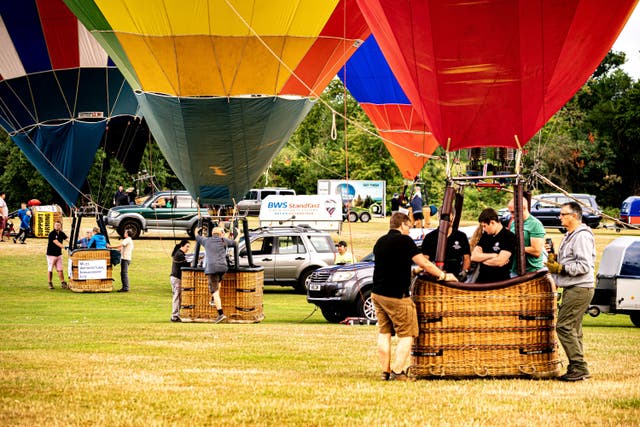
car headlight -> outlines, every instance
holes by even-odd
[[[332,280],[336,282],[340,282],[347,281],[351,279],[355,276],[355,272],[353,271],[341,271],[334,273],[332,276]]]
[[[120,216],[120,212],[116,211],[110,211],[108,215],[109,218],[118,218],[116,217]]]

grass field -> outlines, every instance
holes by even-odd
[[[270,425],[331,426],[388,425],[514,425],[581,425],[628,426],[640,424],[640,328],[633,327],[627,315],[602,315],[596,318],[585,317],[585,351],[593,378],[577,384],[548,380],[496,379],[440,380],[392,383],[378,381],[375,326],[329,325],[314,308],[288,288],[266,287],[264,298],[265,320],[258,324],[174,324],[169,322],[171,302],[169,279],[172,236],[152,236],[137,240],[130,272],[131,293],[79,294],[59,289],[47,290],[44,239],[30,239],[26,245],[0,243],[0,426],[11,426]],[[348,240],[359,258],[369,252],[376,239],[387,230],[387,221],[375,220],[368,224],[346,224],[341,239]],[[619,234],[609,230],[597,230],[598,253]],[[562,235],[550,231],[550,235],[558,244]]]

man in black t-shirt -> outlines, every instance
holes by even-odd
[[[57,220],[54,223],[54,230],[51,231],[48,236],[48,242],[46,254],[48,266],[48,283],[49,289],[54,289],[52,282],[53,272],[54,266],[56,269],[61,283],[61,287],[64,289],[68,288],[67,284],[64,278],[62,259],[62,250],[64,246],[63,242],[68,238],[62,229],[62,225],[61,221]]]
[[[469,241],[465,233],[458,230],[453,231],[450,223],[448,230],[448,235],[446,243],[446,247],[444,265],[444,270],[455,275],[462,283],[465,280],[471,265]],[[426,235],[422,243],[422,253],[426,255],[431,262],[435,262],[439,231],[440,230],[436,229]]]
[[[510,278],[511,258],[515,251],[516,239],[515,234],[503,227],[498,218],[497,212],[491,208],[487,208],[480,213],[479,222],[483,229],[483,234],[471,255],[471,261],[479,263],[479,273],[476,283],[485,283],[502,281]]]
[[[409,216],[398,212],[391,215],[389,232],[378,239],[373,250],[375,259],[373,279],[372,300],[375,306],[379,329],[378,342],[378,351],[383,372],[382,380],[408,380],[405,368],[414,338],[419,334],[417,319],[416,306],[408,294],[411,283],[411,268],[414,263],[439,280],[456,281],[455,276],[443,272],[422,255],[409,235],[412,226]],[[391,367],[391,338],[394,331],[398,337],[395,362]]]

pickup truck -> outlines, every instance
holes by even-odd
[[[126,229],[129,233],[132,240],[138,238],[143,231],[156,230],[178,230],[183,231],[193,238],[198,224],[198,206],[187,191],[161,191],[149,195],[140,205],[129,205],[113,207],[108,212],[104,219],[106,225],[115,229],[122,238]],[[208,216],[206,209],[200,209],[203,216]]]

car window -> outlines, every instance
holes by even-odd
[[[259,255],[271,254],[273,247],[273,237],[263,237],[255,239],[251,243],[251,248],[252,254]]]
[[[556,203],[556,199],[546,198],[544,198],[539,200],[538,209],[545,209],[557,207]]]
[[[640,276],[640,242],[633,242],[627,249],[625,253],[622,265],[620,270],[620,274],[624,276],[633,276],[637,277]]]
[[[176,196],[175,205],[176,208],[194,208],[197,206],[191,197],[192,196],[186,195],[179,195],[181,196]]]
[[[165,196],[167,197],[160,197],[151,205],[155,208],[169,208],[173,207],[173,198],[171,197]]]
[[[321,253],[330,253],[334,252],[333,247],[335,246],[332,239],[328,236],[309,236],[309,239],[316,252]]]
[[[274,191],[262,191],[261,200],[264,200],[267,196],[271,195],[275,195],[277,193]]]
[[[291,190],[281,190],[279,194],[282,195],[295,195],[293,191]]]
[[[250,191],[248,192],[247,192],[244,198],[244,199],[249,200],[257,200],[258,196],[258,192],[256,191]]]
[[[361,259],[362,262],[373,262],[375,259],[374,255],[372,252]]]
[[[304,245],[300,236],[278,236],[278,254],[288,254],[305,253],[306,251]]]

